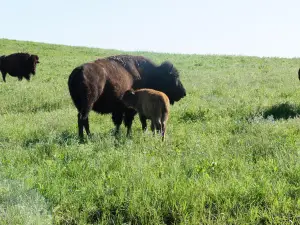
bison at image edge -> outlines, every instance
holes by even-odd
[[[0,57],[0,70],[2,74],[3,81],[6,82],[6,77],[7,73],[12,76],[14,77],[18,77],[18,80],[22,80],[24,78],[29,81],[32,73],[32,75],[35,75],[36,71],[36,66],[39,62],[39,57],[36,55],[31,55],[27,53],[15,53],[7,56],[4,55]]]

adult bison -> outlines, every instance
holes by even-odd
[[[74,69],[69,77],[68,84],[71,97],[78,111],[78,130],[80,139],[83,140],[83,129],[85,128],[87,135],[90,135],[89,123],[88,116],[90,111],[93,110],[98,113],[106,114],[107,113],[112,113],[112,119],[116,127],[116,133],[118,133],[123,120],[127,130],[127,136],[131,133],[132,122],[136,111],[125,106],[121,99],[124,93],[129,89],[150,88],[164,92],[169,98],[171,104],[178,101],[187,94],[179,78],[179,74],[175,67],[169,62],[164,62],[159,66],[155,65],[153,62],[146,58],[141,56],[118,55],[106,58],[98,59],[95,61],[86,63]]]
[[[39,62],[39,57],[36,55],[31,55],[27,53],[16,53],[6,56],[1,56],[0,59],[0,68],[2,75],[3,81],[6,82],[6,75],[7,73],[11,75],[11,76],[18,77],[18,80],[22,80],[24,78],[28,80],[30,80],[30,76],[31,74],[35,75],[36,70],[36,66]]]

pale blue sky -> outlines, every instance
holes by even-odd
[[[127,50],[143,50],[161,52],[210,54],[225,54],[263,56],[300,57],[300,1],[294,0],[250,0],[246,1],[240,0],[151,0],[147,1],[129,0],[88,0],[84,1],[54,0],[49,1],[35,0],[0,0],[1,9],[0,38],[5,38],[63,44]]]

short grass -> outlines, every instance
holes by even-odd
[[[145,52],[135,52],[129,53],[143,55],[158,63],[169,60],[175,64],[181,74],[181,79],[187,90],[187,97],[171,107],[171,116],[168,124],[166,141],[162,143],[159,137],[153,137],[150,132],[143,134],[138,119],[133,122],[133,139],[126,139],[124,126],[121,137],[117,139],[112,136],[113,124],[109,115],[99,115],[91,112],[91,129],[94,135],[86,144],[78,144],[76,112],[68,92],[67,79],[73,68],[87,61],[124,52],[117,51],[26,42],[0,39],[0,55],[21,51],[39,54],[41,62],[38,66],[36,76],[29,82],[7,76],[7,83],[0,82],[0,224],[185,224],[300,224],[300,84],[296,75],[300,64],[300,59],[265,58],[233,56],[160,54]]]

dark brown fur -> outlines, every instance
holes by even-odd
[[[111,113],[113,121],[116,126],[116,133],[118,133],[121,124],[123,120],[127,129],[127,135],[131,134],[131,127],[134,116],[136,114],[135,110],[127,108],[122,102],[121,98],[128,89],[150,88],[164,92],[169,97],[171,104],[178,101],[186,95],[185,90],[179,78],[179,74],[170,62],[164,62],[158,67],[148,59],[140,56],[119,55],[101,59],[81,65],[73,70],[69,78],[68,84],[71,97],[78,111],[78,121],[79,137],[83,139],[83,129],[84,127],[88,135],[90,134],[88,116],[89,112],[93,110],[99,113]]]
[[[299,67],[298,74],[298,78],[300,81],[300,69]]]
[[[0,68],[2,75],[3,81],[6,82],[6,77],[7,73],[14,77],[18,77],[18,80],[22,80],[24,78],[28,80],[29,81],[30,80],[30,76],[31,74],[35,75],[36,70],[36,66],[39,62],[39,57],[36,55],[31,55],[27,53],[16,53],[6,56],[1,56],[0,59]]]
[[[126,91],[122,99],[122,100],[127,107],[135,109],[138,113],[144,129],[146,128],[146,119],[151,119],[151,129],[154,134],[155,129],[162,134],[162,140],[164,140],[166,128],[166,124],[168,119],[169,114],[170,106],[169,98],[162,92],[151,89],[139,89],[135,91],[131,90]]]

